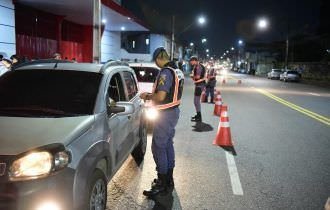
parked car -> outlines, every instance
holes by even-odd
[[[106,209],[107,191],[107,184],[130,154],[139,163],[143,160],[146,149],[147,140],[146,123],[144,119],[144,113],[143,102],[139,97],[135,73],[127,64],[119,62],[110,62],[103,65],[93,64],[61,63],[61,61],[46,63],[39,61],[25,65],[3,75],[0,79],[0,195],[0,209],[44,210],[49,209],[98,209],[102,210]]]
[[[139,86],[139,92],[147,92],[152,93],[153,91],[153,86],[160,71],[160,68],[154,63],[149,63],[146,62],[142,63],[129,63],[129,66],[133,69],[134,69],[135,73],[137,76],[137,78]],[[158,114],[157,110],[154,109],[152,103],[148,100],[146,103],[146,109],[145,111],[146,117],[149,121],[153,121],[157,118]],[[179,79],[179,80],[184,79],[184,75],[182,71],[180,69],[176,69],[176,73]]]
[[[299,82],[301,77],[301,74],[300,76],[299,72],[292,70],[288,70],[286,71],[281,74],[280,75],[280,80],[284,81],[285,82],[290,81],[294,81]]]
[[[268,71],[267,78],[270,79],[280,79],[280,75],[282,72],[282,70],[280,69],[272,69],[269,73]]]
[[[247,70],[243,68],[241,68],[241,70],[240,68],[238,72],[241,73],[246,74],[247,72]]]
[[[153,85],[159,73],[160,69],[156,64],[152,63],[149,63],[145,62],[147,63],[129,63],[129,65],[134,71],[137,77],[139,87],[139,91],[142,92],[147,92],[152,93],[153,89]]]

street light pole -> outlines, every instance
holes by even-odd
[[[171,59],[173,62],[174,58],[174,51],[175,35],[175,17],[176,16],[172,15],[172,30],[171,45]]]

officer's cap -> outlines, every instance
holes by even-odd
[[[198,60],[197,56],[191,56],[189,60],[190,61],[198,61]]]
[[[164,47],[160,47],[156,48],[154,52],[152,57],[152,61],[155,61],[158,56],[163,53],[166,53],[167,55],[167,53]]]

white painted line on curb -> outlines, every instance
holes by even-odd
[[[309,92],[308,94],[315,96],[320,96],[320,94],[316,94],[316,93]]]
[[[229,173],[230,176],[233,193],[235,195],[243,195],[243,191],[240,180],[236,165],[234,158],[234,157],[231,153],[226,151],[226,157]]]

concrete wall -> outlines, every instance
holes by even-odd
[[[125,49],[121,49],[120,54],[121,59],[127,61],[135,61],[133,60],[137,59],[137,61],[142,62],[150,62],[151,60],[151,54],[142,54],[132,53],[128,53]]]
[[[1,0],[0,3],[0,50],[0,54],[4,55],[5,58],[9,58],[12,55],[16,53],[16,48],[15,27],[15,16],[14,5],[12,4],[12,0]]]
[[[115,60],[120,60],[121,58],[120,52],[121,50],[121,33],[119,32],[114,32],[105,30],[102,37],[101,42],[101,62],[105,62],[110,59]]]

